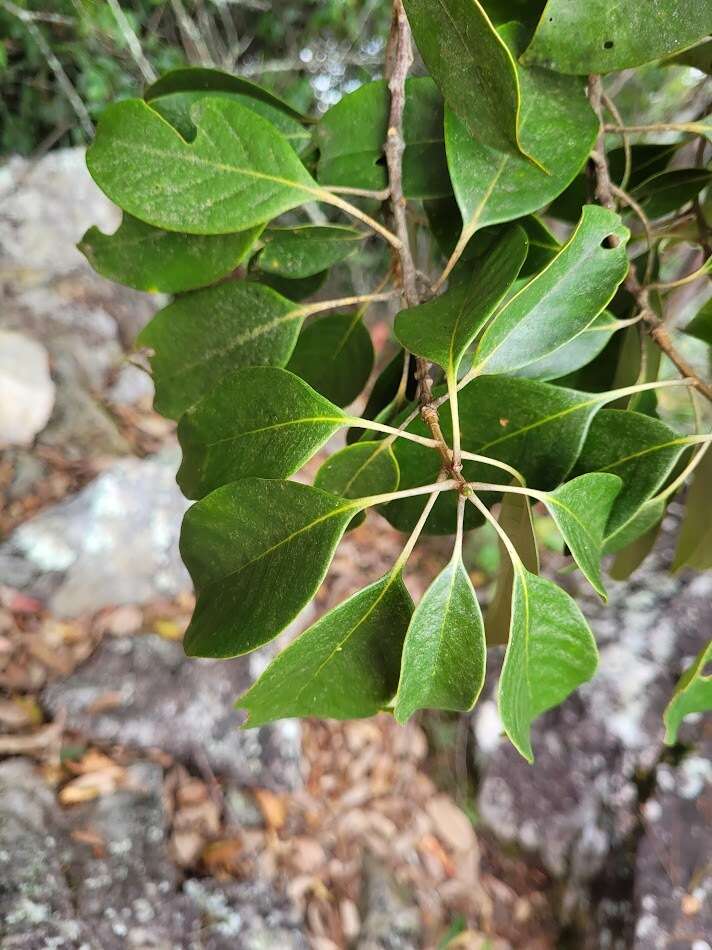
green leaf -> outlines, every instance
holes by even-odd
[[[700,340],[712,346],[712,297],[701,308],[696,314],[694,318],[686,325],[683,332]]]
[[[662,63],[661,65],[683,65],[690,66],[712,76],[712,40],[708,39]]]
[[[522,146],[519,133],[520,109],[520,92],[516,66],[511,53],[477,0],[403,0],[416,43],[428,70],[438,85],[448,105],[465,124],[471,134],[489,147],[518,155],[527,155]]]
[[[544,357],[517,370],[515,375],[545,381],[560,378],[579,369],[592,361],[605,347],[614,333],[621,329],[620,322],[614,318],[610,312],[604,310],[582,331],[568,343]]]
[[[515,568],[509,640],[498,688],[498,708],[506,734],[525,759],[533,761],[530,732],[532,722],[543,712],[559,704],[579,686],[594,676],[597,665],[597,647],[585,618],[572,598],[548,579],[538,577],[517,564]]]
[[[414,613],[406,636],[394,713],[397,721],[403,725],[418,709],[430,708],[465,712],[474,706],[483,686],[486,666],[486,646],[482,615],[472,583],[462,560],[461,549],[459,545],[450,563],[436,578],[423,596]]]
[[[504,376],[484,376],[477,378],[459,392],[459,402],[462,448],[509,464],[522,473],[529,487],[545,490],[555,489],[566,477],[576,462],[592,419],[609,397],[605,394],[588,394],[536,381]],[[400,489],[430,484],[437,479],[440,463],[439,455],[426,447],[400,439],[393,445],[401,474]],[[426,533],[451,535],[456,513],[455,493],[443,493],[436,503],[426,526]],[[384,515],[395,528],[404,531],[412,530],[422,508],[418,498],[394,501],[383,509]],[[468,481],[502,482],[502,472],[488,465],[465,460],[462,473]],[[452,425],[449,411],[440,411],[440,422],[445,439],[452,445]],[[408,431],[427,436],[430,432],[419,417],[407,427]],[[474,506],[468,506],[465,524],[467,530],[479,523]]]
[[[138,336],[137,346],[152,348],[151,366],[156,388],[155,409],[169,418],[179,419],[182,413],[209,392],[224,374],[237,368],[264,364],[284,366],[291,355],[305,313],[304,308],[287,300],[269,288],[256,283],[240,281],[221,284],[183,296],[159,312]]]
[[[607,536],[614,535],[661,486],[684,450],[696,441],[696,437],[680,436],[663,423],[646,415],[628,410],[607,409],[599,413],[592,423],[576,466],[576,473],[591,472],[607,472],[618,475],[623,481],[623,486],[613,506],[606,531]]]
[[[326,271],[332,266],[352,256],[360,250],[366,234],[350,227],[332,225],[328,226],[301,225],[296,227],[270,228],[264,235],[265,246],[258,256],[257,262],[262,271],[294,279],[305,278]]]
[[[515,226],[506,230],[490,251],[471,266],[469,275],[446,292],[419,306],[407,309],[396,315],[395,333],[401,343],[410,351],[442,366],[449,375],[455,376],[461,361],[470,344],[492,314],[517,276],[526,257],[528,244],[526,235],[522,228]]]
[[[693,713],[704,713],[712,710],[712,675],[705,674],[705,668],[712,660],[712,640],[701,651],[679,681],[664,713],[665,735],[665,744],[671,746],[676,744],[679,729],[683,719]]]
[[[498,518],[499,525],[507,535],[524,567],[533,574],[539,574],[539,559],[537,541],[533,522],[531,505],[524,494],[506,493],[503,497]],[[503,645],[507,643],[510,625],[512,592],[514,579],[514,569],[506,548],[500,538],[499,543],[500,561],[497,576],[495,592],[488,606],[485,616],[485,629],[488,646]]]
[[[546,170],[537,167],[523,157],[498,151],[469,133],[464,123],[451,110],[446,110],[445,135],[448,166],[463,222],[462,240],[466,243],[475,231],[488,225],[509,221],[538,210],[564,191],[586,162],[596,138],[598,122],[586,98],[583,82],[536,69],[520,70],[522,96],[521,137],[527,152],[532,153]]]
[[[712,450],[707,449],[704,457],[697,468],[687,493],[685,509],[672,568],[673,572],[687,567],[700,571],[712,569],[712,519],[710,515],[710,487],[712,483]]]
[[[524,230],[528,239],[528,251],[526,260],[519,277],[531,276],[537,273],[549,264],[561,250],[561,245],[557,238],[539,218],[533,215],[528,215],[517,222]]]
[[[324,197],[286,140],[264,119],[235,102],[207,99],[194,106],[191,116],[197,128],[195,140],[188,144],[177,131],[142,100],[127,100],[109,106],[102,115],[94,142],[87,153],[87,165],[95,181],[114,202],[137,218],[160,228],[198,234],[222,234],[248,229],[308,201],[319,200]]]
[[[78,247],[98,273],[109,279],[143,291],[170,293],[178,293],[206,286],[230,273],[244,261],[259,236],[261,228],[257,227],[231,234],[213,236],[191,235],[157,229],[125,214],[118,230],[108,236],[94,226],[86,232]]]
[[[545,269],[521,289],[500,311],[483,334],[475,353],[472,373],[500,373],[511,372],[553,353],[571,341],[590,324],[609,302],[626,274],[629,266],[625,247],[629,232],[621,226],[619,215],[601,207],[588,205],[583,208],[580,223],[567,243]],[[619,239],[616,247],[606,247],[605,240],[612,235]]]
[[[387,135],[389,107],[389,92],[385,81],[375,81],[363,85],[330,108],[319,121],[316,130],[316,142],[319,148],[317,178],[322,185],[334,187],[349,187],[378,191],[386,188],[388,183],[383,151]],[[429,77],[407,79],[403,124],[405,147],[403,158],[403,187],[406,198],[417,199],[439,197],[452,193],[444,151],[443,102],[435,84]]]
[[[183,643],[188,656],[231,657],[248,653],[276,637],[312,598],[324,578],[335,549],[345,529],[359,505],[296,482],[249,478],[221,487],[191,507],[185,515],[181,537],[181,554],[196,587],[197,604]]]
[[[665,513],[666,499],[653,497],[644,503],[625,524],[605,539],[603,551],[605,555],[621,552],[625,553],[629,546],[637,542],[653,528],[658,525]],[[608,571],[613,579],[622,579],[617,576],[617,568]],[[621,565],[625,563],[626,557],[621,557]]]
[[[637,3],[613,4],[607,0],[549,0],[543,12],[532,41],[522,58],[524,63],[538,65],[564,73],[577,74],[606,73],[644,64],[684,49],[706,37],[712,26],[708,4],[699,0],[660,0],[654,3]]]
[[[414,397],[417,384],[414,376],[415,362],[409,359],[409,369],[404,392],[400,392],[404,369],[405,350],[400,349],[378,375],[368,398],[366,406],[360,416],[365,419],[382,421],[389,423],[398,413],[405,403]],[[354,428],[347,433],[347,442],[373,440],[379,437],[376,432]]]
[[[397,686],[402,646],[412,611],[412,601],[399,572],[391,572],[377,582],[358,592],[321,618],[274,660],[257,682],[237,703],[237,708],[248,710],[248,726],[253,727],[284,717],[311,716],[334,719],[347,719],[371,716],[380,711],[391,699]]]
[[[314,482],[315,487],[347,499],[356,499],[394,491],[398,488],[400,477],[399,469],[391,445],[382,441],[368,441],[349,445],[329,457],[322,465],[316,475]],[[366,517],[362,511],[351,521],[350,528],[357,527]]]
[[[650,177],[640,184],[632,193],[642,206],[650,220],[662,217],[679,209],[693,200],[712,180],[712,171],[702,168],[678,168],[668,171],[664,171]]]
[[[271,288],[291,301],[302,301],[315,295],[325,282],[329,272],[321,272],[306,278],[292,279],[273,274],[257,271],[252,271],[247,279]]]
[[[288,365],[291,371],[304,379],[319,392],[340,406],[349,405],[362,391],[373,369],[374,353],[370,335],[363,322],[360,311],[349,314],[336,314],[316,320],[305,327],[299,337]]]
[[[653,499],[640,509],[639,515],[647,509],[657,508],[655,514],[652,525],[618,551],[608,571],[611,578],[618,581],[626,581],[643,562],[651,552],[659,535],[666,506],[665,500],[656,501]]]
[[[605,600],[606,596],[600,569],[603,544],[606,528],[613,504],[622,487],[622,479],[614,475],[600,473],[582,475],[563,484],[543,499],[575,561],[596,592]]]
[[[275,367],[247,367],[225,375],[207,395],[181,417],[177,432],[184,457],[176,480],[187,498],[200,498],[217,487],[247,476],[283,479],[298,470],[347,421],[342,411],[293,374]]]

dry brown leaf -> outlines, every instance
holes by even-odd
[[[171,838],[171,848],[175,861],[180,867],[187,868],[193,866],[197,861],[203,851],[205,840],[203,835],[196,831],[188,830],[181,830],[174,832]]]
[[[435,831],[444,843],[455,850],[462,851],[468,851],[477,847],[475,832],[467,815],[446,795],[437,795],[426,804],[426,810],[432,821]]]
[[[100,618],[97,624],[97,628],[100,633],[106,633],[118,637],[131,635],[137,633],[143,625],[143,614],[140,608],[135,605],[123,605],[110,610]]]
[[[26,755],[42,757],[49,752],[58,750],[59,741],[63,730],[63,722],[59,719],[53,723],[31,734],[15,736],[0,736],[0,755]]]
[[[90,705],[86,707],[86,711],[91,715],[97,715],[102,713],[119,707],[124,704],[124,698],[121,692],[117,691],[109,691],[97,697]]]
[[[236,877],[240,875],[243,856],[243,843],[239,837],[232,837],[213,842],[205,846],[201,855],[201,860],[207,871],[211,874],[218,876],[226,875]]]
[[[84,829],[73,829],[70,833],[71,838],[80,843],[85,844],[91,848],[95,858],[103,858],[106,853],[106,843],[101,835],[89,828]]]
[[[267,827],[275,831],[279,831],[284,825],[286,818],[286,810],[284,798],[265,788],[256,788],[253,794],[263,815]]]
[[[58,796],[60,804],[67,806],[87,802],[104,795],[113,793],[123,782],[125,775],[124,770],[112,764],[112,767],[81,775],[71,781],[61,789]]]

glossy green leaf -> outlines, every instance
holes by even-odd
[[[235,102],[208,98],[194,106],[191,115],[198,132],[190,144],[143,100],[126,100],[110,106],[102,116],[94,143],[87,152],[87,165],[96,183],[115,203],[139,219],[160,228],[198,234],[222,234],[248,229],[311,200],[319,200],[322,194],[287,141],[269,122]]]
[[[684,328],[685,333],[698,339],[712,346],[712,297],[701,308],[690,322]]]
[[[534,215],[527,215],[517,222],[524,230],[528,239],[528,251],[526,260],[520,273],[520,277],[531,276],[543,269],[554,259],[561,249],[561,245],[557,238],[541,220]]]
[[[230,273],[244,261],[260,234],[261,227],[224,235],[191,235],[157,229],[125,214],[117,232],[107,235],[94,226],[87,231],[78,246],[95,270],[106,278],[143,291],[170,293],[178,293],[206,286]]]
[[[539,574],[539,555],[530,502],[524,494],[506,493],[503,497],[497,522],[506,533],[524,567],[533,574]],[[512,562],[500,537],[499,545],[500,561],[497,573],[496,588],[485,615],[485,632],[488,646],[503,645],[507,643],[509,634],[514,573]]]
[[[176,480],[187,498],[200,498],[217,487],[247,476],[283,479],[298,470],[345,423],[346,418],[340,409],[321,396],[299,378],[283,369],[264,366],[243,368],[223,376],[207,395],[181,417],[177,432],[184,457]]]
[[[325,271],[334,265],[356,254],[362,247],[366,234],[350,227],[332,225],[326,226],[303,225],[298,227],[270,228],[264,235],[265,246],[258,256],[258,265],[263,271],[294,279],[305,278]]]
[[[184,647],[189,656],[228,657],[244,654],[272,640],[294,619],[320,586],[341,536],[359,505],[292,481],[247,478],[219,488],[191,507],[185,515],[181,537],[181,554],[193,580],[197,597],[196,608],[185,636]],[[271,590],[275,596],[264,596]]]
[[[613,504],[622,487],[622,480],[614,475],[603,473],[582,475],[564,483],[543,499],[577,565],[599,595],[605,600],[606,596],[600,569],[603,543],[607,525]]]
[[[374,353],[370,335],[361,318],[360,311],[349,314],[335,314],[314,321],[307,326],[300,335],[288,365],[291,371],[304,379],[319,392],[340,406],[349,405],[362,391],[373,369]]]
[[[684,718],[692,713],[705,713],[712,710],[712,675],[705,672],[712,659],[712,640],[701,651],[679,681],[664,713],[665,735],[665,745],[676,745],[679,728]]]
[[[379,191],[387,187],[387,174],[383,152],[388,127],[389,95],[385,81],[376,81],[365,84],[343,98],[328,110],[320,120],[316,129],[316,142],[319,148],[318,181],[325,186],[351,187]],[[429,77],[407,79],[403,126],[405,149],[403,160],[403,186],[405,196],[412,199],[444,196],[452,193],[444,151],[443,102],[435,84]]]
[[[511,372],[550,355],[571,341],[594,320],[611,299],[629,269],[625,247],[629,232],[621,226],[619,215],[598,206],[588,205],[583,208],[581,221],[568,242],[546,268],[517,293],[500,311],[485,331],[476,349],[472,373],[502,373]],[[606,246],[606,238],[613,235],[619,239],[616,247]]]
[[[329,457],[322,465],[316,475],[314,482],[315,487],[347,499],[356,499],[394,491],[398,488],[400,476],[398,465],[390,445],[382,441],[367,441],[349,445]],[[356,527],[365,519],[365,513],[359,513],[354,518],[349,527]]]
[[[464,450],[492,457],[512,466],[523,474],[529,487],[545,490],[555,489],[571,471],[581,450],[590,422],[608,398],[606,394],[588,394],[536,381],[504,376],[481,376],[459,391],[459,406],[462,446]],[[400,489],[434,483],[438,475],[440,463],[438,454],[425,447],[400,439],[393,445],[401,474]],[[456,499],[453,493],[445,493],[437,500],[425,529],[427,533],[451,534],[455,523]],[[382,512],[393,526],[404,531],[412,529],[423,506],[416,498],[398,500],[385,507]],[[481,463],[465,461],[463,472],[468,481],[503,482],[503,471]],[[445,439],[452,445],[452,428],[450,412],[440,411],[440,421]],[[465,525],[467,530],[480,523],[474,506],[468,506]],[[426,436],[430,433],[419,417],[408,426],[408,430]]]
[[[505,732],[519,752],[529,761],[533,761],[530,733],[532,723],[540,714],[562,702],[579,686],[595,675],[598,658],[596,644],[586,621],[573,599],[550,580],[536,576],[515,564],[510,634],[498,688],[498,708]]]
[[[712,28],[712,17],[707,3],[702,0],[657,0],[653,3],[614,3],[604,0],[548,0],[531,43],[522,58],[527,65],[537,65],[570,74],[606,73],[642,65],[688,47],[707,36]]]
[[[428,70],[438,85],[448,105],[465,124],[470,133],[487,146],[517,155],[527,154],[520,141],[520,92],[516,66],[512,55],[477,0],[403,0],[416,43]]]
[[[418,709],[430,708],[464,712],[471,709],[476,702],[484,682],[486,662],[486,645],[482,615],[472,583],[462,560],[459,544],[448,566],[437,576],[423,596],[414,613],[406,636],[394,713],[397,721],[403,725]]]
[[[411,352],[437,363],[454,377],[465,353],[472,342],[496,308],[517,276],[526,257],[528,244],[526,235],[522,228],[515,226],[506,230],[489,252],[471,265],[469,274],[443,294],[419,306],[404,310],[396,317],[395,332],[400,342]]]
[[[317,293],[325,283],[329,272],[323,272],[304,278],[293,279],[274,274],[254,270],[250,274],[248,279],[254,282],[259,283],[271,288],[283,296],[293,301],[302,301],[311,297]]]
[[[563,191],[584,165],[593,146],[598,128],[597,120],[586,98],[583,82],[537,69],[520,70],[522,95],[521,138],[527,151],[536,157],[545,170],[520,156],[496,150],[470,134],[465,125],[452,111],[446,109],[445,135],[448,164],[455,194],[462,216],[463,241],[467,241],[475,231],[488,225],[509,221],[539,210]]]
[[[610,340],[612,335],[620,329],[620,323],[607,311],[603,311],[582,331],[568,343],[544,357],[517,370],[515,375],[545,381],[560,378],[577,370],[591,362],[604,348]]]
[[[701,571],[712,569],[712,517],[710,517],[710,503],[712,496],[712,450],[708,449],[696,470],[687,493],[685,509],[672,568],[673,572],[685,567]]]
[[[605,534],[611,535],[623,527],[636,512],[661,486],[684,450],[696,441],[694,437],[680,436],[663,423],[646,415],[628,410],[607,409],[599,413],[592,423],[576,466],[576,472],[607,472],[618,475],[623,481],[623,486],[613,506]]]
[[[677,168],[672,170],[660,172],[641,183],[632,193],[650,219],[656,219],[676,211],[692,201],[712,180],[712,171],[702,168]]]
[[[247,710],[249,715],[247,726],[254,727],[279,718],[314,716],[332,719],[351,719],[375,715],[391,700],[397,686],[403,641],[412,612],[412,601],[399,572],[391,572],[380,580],[355,594],[322,617],[274,660],[257,682],[236,704],[238,708]]]
[[[156,389],[155,409],[163,415],[176,419],[187,409],[208,393],[224,373],[242,367],[260,365],[285,366],[292,352],[305,314],[303,309],[261,284],[241,281],[226,283],[182,296],[157,314],[138,336],[136,345],[152,349],[151,365]]]

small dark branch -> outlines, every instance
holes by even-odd
[[[588,95],[591,105],[599,120],[599,132],[594,150],[591,156],[596,172],[595,197],[599,204],[611,210],[616,210],[616,204],[612,191],[610,175],[606,158],[604,125],[603,118],[603,99],[604,93],[600,75],[590,75],[588,83]]]

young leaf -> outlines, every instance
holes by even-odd
[[[712,484],[712,449],[707,449],[704,457],[697,468],[687,493],[685,511],[681,527],[674,559],[671,569],[675,571],[688,567],[700,571],[712,569],[712,519],[710,515],[710,488]]]
[[[486,647],[482,615],[473,586],[462,560],[461,546],[457,546],[452,559],[424,594],[413,615],[405,640],[400,677],[394,712],[396,720],[403,725],[418,709],[431,708],[465,712],[474,706],[484,683],[486,660]]]
[[[477,347],[471,372],[475,374],[511,372],[549,355],[573,339],[590,324],[609,302],[629,269],[625,247],[629,232],[621,226],[619,216],[604,207],[586,205],[578,226],[567,243],[547,267],[516,294],[500,311],[485,331]],[[606,247],[605,240],[612,235],[619,241],[615,247]]]
[[[325,271],[335,264],[353,256],[361,247],[366,234],[350,227],[332,225],[324,226],[303,225],[289,228],[270,228],[264,235],[265,246],[258,256],[257,262],[262,271],[294,279],[305,278]]]
[[[320,199],[321,192],[288,143],[270,123],[234,101],[207,98],[194,106],[191,115],[197,129],[194,141],[187,143],[170,124],[142,100],[126,100],[112,105],[103,113],[94,142],[87,153],[87,165],[95,181],[115,203],[142,221],[160,228],[198,234],[223,234],[251,228],[306,202]]]
[[[388,183],[383,151],[387,135],[389,107],[389,93],[385,80],[366,83],[344,97],[324,114],[316,128],[316,143],[319,149],[317,177],[322,186],[349,187],[377,191],[386,188]],[[434,198],[452,193],[445,157],[443,123],[443,102],[435,83],[428,77],[417,77],[406,80],[406,95],[403,119],[405,150],[403,157],[403,188],[405,197],[413,199]]]
[[[582,331],[570,341],[544,357],[518,369],[514,374],[518,376],[545,381],[560,378],[574,372],[591,362],[605,347],[614,333],[621,329],[621,324],[609,311],[603,311]]]
[[[679,681],[664,713],[665,733],[665,744],[671,746],[676,744],[678,732],[683,719],[693,713],[702,713],[712,711],[712,675],[706,674],[706,668],[712,660],[712,640],[701,651]]]
[[[590,0],[573,3],[569,0],[549,0],[542,14],[532,41],[522,57],[524,64],[543,66],[563,73],[576,74],[606,73],[638,66],[687,48],[707,36],[711,28],[709,7],[699,0],[662,0],[649,4],[612,4],[607,0]]]
[[[605,600],[606,595],[600,570],[603,543],[607,525],[613,504],[622,487],[622,480],[614,475],[600,473],[582,475],[563,484],[543,499],[576,563],[598,594]]]
[[[463,242],[467,242],[474,232],[488,225],[509,221],[539,210],[566,188],[585,163],[596,138],[598,122],[586,98],[582,82],[538,69],[524,70],[519,69],[522,94],[521,137],[527,151],[535,156],[546,171],[522,157],[491,148],[477,136],[471,136],[463,122],[451,110],[446,110],[445,135],[448,166],[463,223]]]
[[[508,537],[524,567],[533,574],[539,574],[539,559],[537,542],[529,499],[523,494],[507,493],[503,496],[498,519],[498,523]],[[500,538],[499,544],[500,560],[497,576],[495,592],[485,614],[485,631],[488,646],[503,645],[507,643],[510,625],[514,569],[506,548]]]
[[[373,369],[374,353],[370,335],[364,324],[359,311],[349,314],[335,314],[316,320],[305,327],[298,339],[288,365],[289,370],[304,379],[319,392],[340,406],[349,405],[362,391]]]
[[[400,474],[391,446],[383,441],[366,441],[347,446],[329,457],[321,466],[315,477],[314,483],[315,487],[347,499],[355,499],[394,491],[398,489]],[[357,527],[366,517],[362,511],[356,515],[350,524],[350,528]]]
[[[477,0],[403,0],[417,46],[429,71],[443,94],[448,105],[466,125],[471,135],[490,147],[510,153],[526,155],[521,145],[519,132],[520,110],[520,93],[516,67],[511,53]]]
[[[178,293],[206,286],[230,273],[244,261],[260,234],[261,227],[224,235],[191,235],[157,229],[125,213],[117,231],[107,236],[94,226],[86,232],[78,247],[98,273],[109,279],[143,291],[170,293]]]
[[[322,617],[274,660],[260,678],[236,704],[238,708],[247,710],[249,715],[247,726],[252,727],[281,718],[295,716],[315,716],[334,719],[349,719],[374,715],[388,703],[396,690],[403,642],[412,611],[412,601],[399,572],[391,572],[380,580],[355,594]]]
[[[533,761],[530,732],[532,722],[543,712],[561,703],[580,685],[593,677],[597,667],[598,656],[596,644],[586,621],[574,600],[551,581],[528,572],[519,564],[515,564],[509,640],[498,687],[498,708],[505,731],[517,750],[529,761]]]
[[[246,282],[229,282],[182,296],[157,314],[138,336],[136,345],[154,350],[151,363],[156,390],[155,409],[169,418],[179,419],[182,413],[210,391],[219,379],[230,370],[253,365],[285,365],[289,359],[305,315],[303,309],[261,284]]]
[[[683,332],[700,340],[712,346],[712,297],[701,308],[690,322],[685,327]]]
[[[324,578],[338,541],[359,505],[296,482],[249,478],[221,487],[191,507],[185,515],[181,536],[181,554],[194,582],[198,601],[183,642],[188,656],[226,658],[250,652],[275,638],[312,598]]]
[[[476,260],[471,266],[470,276],[458,282],[445,293],[419,306],[407,309],[398,314],[395,323],[396,336],[406,349],[442,366],[448,375],[455,376],[461,361],[470,344],[494,311],[517,276],[526,257],[528,244],[526,235],[522,228],[514,226],[505,231],[489,252]]]
[[[200,498],[217,487],[247,476],[283,479],[298,470],[347,420],[342,411],[317,393],[303,381],[285,370],[273,367],[249,367],[224,375],[209,393],[181,417],[177,432],[184,457],[176,480],[187,498]]]

